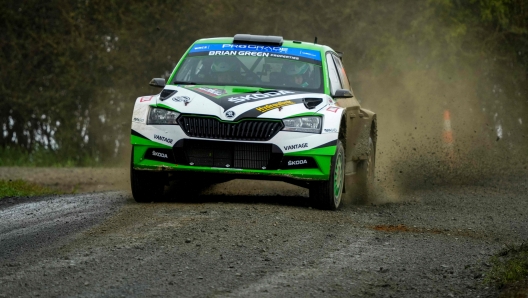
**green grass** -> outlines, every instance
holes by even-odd
[[[90,160],[86,158],[69,158],[61,155],[51,150],[36,150],[31,153],[19,148],[11,148],[7,147],[5,148],[0,148],[0,166],[33,166],[46,167],[70,167],[79,166],[86,163],[95,164],[95,162],[90,162]]]
[[[528,243],[524,243],[517,246],[509,246],[501,251],[491,259],[492,267],[486,279],[487,282],[494,284],[501,288],[528,279]]]
[[[29,152],[20,148],[7,147],[3,148],[0,148],[0,166],[39,167],[103,167],[120,165],[125,164],[129,161],[130,152],[119,154],[116,158],[103,162],[97,158],[91,156],[87,154],[81,154],[74,156],[65,156],[65,155],[55,151],[47,149],[39,149]]]
[[[9,197],[32,196],[48,195],[53,194],[58,194],[62,192],[44,187],[21,180],[0,180],[0,199]]]

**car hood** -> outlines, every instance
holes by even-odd
[[[245,118],[265,118],[280,119],[297,115],[316,112],[331,102],[331,98],[325,94],[286,90],[275,90],[251,87],[217,86],[191,85],[180,86],[168,85],[156,98],[156,105],[160,107],[164,107],[176,110],[181,113],[189,114],[206,115],[216,116],[222,120],[231,121],[235,121]],[[304,103],[304,98],[320,98],[321,102],[309,108]]]

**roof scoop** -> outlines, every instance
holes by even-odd
[[[313,109],[317,107],[321,102],[322,104],[323,99],[321,98],[303,98],[303,103],[307,109]]]
[[[261,35],[241,34],[237,34],[234,36],[233,43],[236,44],[247,44],[264,45],[268,45],[281,46],[283,42],[283,37],[281,36],[271,36]]]

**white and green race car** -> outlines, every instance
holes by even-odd
[[[149,85],[164,88],[158,95],[138,97],[133,110],[131,133],[132,154],[131,161],[131,189],[136,202],[151,202],[163,195],[165,186],[175,181],[186,187],[186,180],[205,184],[234,179],[260,179],[285,181],[308,188],[310,196],[320,208],[334,210],[340,207],[344,195],[354,194],[363,199],[371,195],[374,171],[377,127],[376,116],[373,112],[362,108],[354,96],[342,63],[341,54],[324,45],[306,42],[285,40],[281,37],[239,34],[231,38],[211,38],[198,40],[187,50],[167,81],[157,78],[151,81]]]

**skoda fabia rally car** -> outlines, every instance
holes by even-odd
[[[182,183],[177,187],[190,188],[197,184],[205,184],[242,178],[286,181],[309,189],[309,196],[320,208],[334,210],[340,207],[343,197],[353,195],[365,200],[372,192],[376,145],[376,114],[362,108],[354,96],[342,63],[342,55],[327,46],[312,43],[285,40],[281,37],[239,34],[231,38],[211,38],[198,40],[189,48],[166,81],[155,77],[149,85],[164,88],[158,95],[138,97],[133,110],[131,137],[132,150],[131,165],[131,188],[136,202],[151,202],[160,197],[168,183]]]

